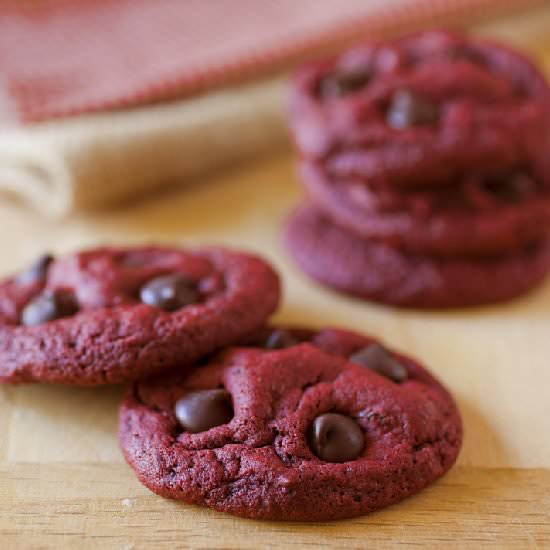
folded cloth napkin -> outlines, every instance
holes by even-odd
[[[0,2],[0,191],[24,200],[45,213],[55,215],[112,204],[160,187],[186,181],[206,170],[285,144],[281,82],[241,83],[275,71],[305,57],[347,43],[362,34],[377,36],[421,26],[462,21],[485,15],[542,4],[548,0],[345,0],[208,0],[18,0]]]
[[[280,105],[282,83],[271,82],[244,86],[205,95],[191,101],[182,101],[138,109],[88,115],[13,129],[0,133],[0,189],[26,201],[48,215],[59,216],[71,211],[107,206],[161,187],[188,180],[213,167],[219,167],[251,155],[274,149],[285,143],[286,131]]]

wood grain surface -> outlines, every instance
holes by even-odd
[[[318,325],[339,325],[372,333],[391,345],[421,359],[446,383],[456,397],[465,421],[465,443],[456,467],[439,482],[418,495],[388,509],[355,520],[309,524],[248,521],[158,498],[140,485],[118,451],[115,433],[121,388],[77,389],[49,386],[0,387],[0,548],[7,548],[313,548],[397,548],[405,546],[463,548],[550,548],[550,282],[526,297],[501,306],[439,313],[394,310],[345,298],[310,283],[290,263],[280,245],[279,234],[285,215],[300,198],[290,155],[260,160],[228,174],[218,174],[190,189],[172,192],[120,209],[49,224],[17,206],[0,203],[0,276],[26,266],[37,254],[46,249],[61,253],[100,243],[217,243],[252,249],[272,260],[283,276],[286,294],[277,319]],[[475,30],[509,41],[530,51],[550,71],[550,7],[536,13],[497,22]]]

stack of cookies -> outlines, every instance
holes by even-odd
[[[459,413],[448,391],[426,370],[411,359],[391,351],[372,338],[336,329],[312,330],[270,326],[269,318],[279,302],[279,279],[271,266],[259,258],[223,249],[184,250],[175,248],[145,247],[92,249],[58,259],[45,255],[22,273],[0,283],[0,383],[50,383],[99,386],[125,382],[131,383],[120,409],[119,440],[122,452],[142,483],[160,495],[250,518],[286,520],[324,520],[351,517],[387,506],[421,490],[444,474],[454,463],[462,441],[462,426]]]
[[[505,47],[451,33],[435,31],[413,35],[384,44],[358,46],[331,60],[300,68],[293,81],[290,117],[291,129],[299,154],[299,176],[308,193],[308,201],[291,215],[286,230],[286,244],[296,263],[311,277],[328,286],[356,296],[393,305],[430,308],[474,305],[506,300],[528,291],[542,281],[550,267],[550,90],[544,78],[524,56]]]

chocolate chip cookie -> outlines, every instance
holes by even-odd
[[[157,494],[248,518],[278,520],[319,521],[353,517],[387,506],[421,490],[445,473],[455,461],[462,441],[462,420],[450,395],[431,374],[412,360],[391,351],[373,339],[338,330],[314,331],[278,328],[262,330],[249,346],[226,350],[188,375],[179,371],[135,384],[126,396],[119,413],[119,442],[125,457],[142,483]]]
[[[483,258],[437,258],[406,253],[395,248],[360,237],[336,225],[311,203],[305,203],[290,216],[285,231],[285,243],[293,259],[300,268],[315,280],[339,291],[366,299],[392,305],[420,308],[437,308],[460,307],[493,303],[510,299],[531,290],[543,281],[550,268],[550,245],[548,241],[530,246],[513,254]]]
[[[409,253],[442,257],[464,257],[495,256],[520,252],[527,246],[538,243],[548,238],[550,229],[550,162],[517,170],[500,173],[471,173],[447,187],[417,189],[406,192],[393,189],[374,190],[362,181],[355,179],[329,178],[321,164],[303,160],[300,164],[300,178],[312,201],[333,221],[358,236],[395,247]]]
[[[223,249],[184,250],[176,248],[143,247],[139,248],[101,248],[78,253],[60,259],[44,256],[23,273],[0,283],[0,381],[7,383],[44,382],[89,385],[124,382],[176,366],[183,367],[210,353],[231,343],[260,326],[276,308],[279,300],[278,276],[268,264],[256,257]]]
[[[550,90],[542,74],[521,54],[503,46],[449,32],[435,31],[421,33],[381,44],[363,44],[349,50],[335,59],[307,65],[299,70],[294,77],[290,103],[290,127],[301,156],[322,162],[327,173],[336,177],[362,177],[373,187],[395,186],[408,187],[445,184],[475,169],[507,170],[528,163],[546,153],[549,141]]]

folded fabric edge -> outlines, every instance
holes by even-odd
[[[113,205],[164,187],[187,182],[208,171],[273,150],[280,149],[288,142],[283,109],[284,83],[278,80],[230,88],[193,99],[128,111],[87,115],[73,119],[39,124],[0,132],[0,193],[17,198],[50,217],[59,217],[75,210],[86,210]]]
[[[41,212],[48,217],[57,217],[66,213],[73,202],[71,181],[71,177],[62,159],[53,148],[49,149],[39,140],[30,139],[25,135],[12,135],[8,136],[0,136],[0,193],[6,196],[11,197]]]

